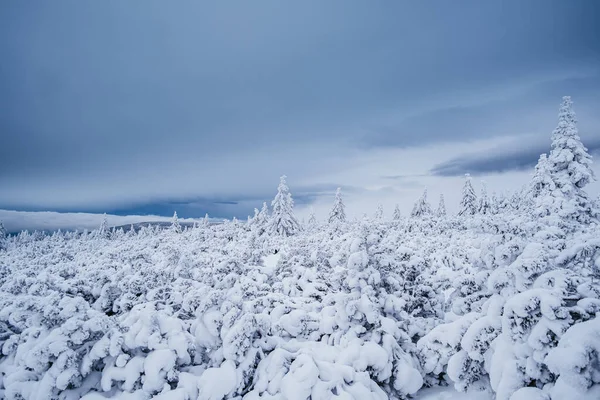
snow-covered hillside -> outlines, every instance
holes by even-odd
[[[600,398],[600,256],[599,206],[583,190],[593,179],[589,166],[591,159],[578,138],[569,99],[565,97],[550,155],[541,158],[530,186],[508,198],[477,196],[467,176],[459,216],[446,215],[442,198],[435,213],[423,195],[408,218],[395,213],[393,220],[384,220],[379,208],[372,218],[347,220],[341,190],[337,194],[329,220],[300,224],[294,216],[292,196],[283,177],[270,212],[266,205],[245,223],[234,220],[216,226],[203,222],[184,230],[175,218],[170,228],[149,227],[138,230],[109,230],[105,224],[91,233],[70,232],[41,235],[26,233],[2,239],[0,256],[0,397],[8,399],[297,399],[494,399],[498,400]]]

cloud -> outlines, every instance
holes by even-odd
[[[542,145],[538,139],[531,143],[531,138],[526,138],[522,139],[516,139],[509,144],[499,147],[474,153],[463,154],[444,162],[435,165],[430,171],[431,174],[438,176],[461,176],[467,173],[474,175],[481,175],[511,171],[518,171],[533,168],[536,164],[540,154],[544,153],[549,154],[550,148],[546,145]],[[600,149],[600,136],[585,142],[590,153],[597,153]]]
[[[564,93],[574,93],[585,98],[590,88],[600,88],[600,70],[596,68],[575,68],[541,77],[516,78],[500,87],[492,83],[485,84],[473,91],[453,94],[453,98],[431,98],[430,103],[410,106],[380,116],[364,128],[367,133],[362,138],[363,144],[369,147],[419,147],[435,143],[468,141],[494,138],[522,132],[528,134],[550,132],[549,124],[556,120],[557,105]],[[597,96],[587,98],[585,102],[577,101],[576,108],[581,107],[584,117],[584,128],[596,122],[593,108],[600,102]]]
[[[572,94],[586,122],[598,113],[600,78],[589,77],[588,70],[599,65],[596,43],[598,4],[589,1],[547,2],[474,2],[465,8],[439,0],[434,7],[417,2],[380,5],[312,0],[285,4],[272,0],[257,4],[241,1],[230,4],[182,1],[175,5],[149,0],[142,6],[136,2],[46,2],[34,0],[7,5],[0,14],[0,133],[0,207],[18,209],[135,212],[170,214],[174,207],[190,214],[240,215],[273,196],[279,176],[287,173],[299,206],[326,198],[330,189],[303,193],[295,188],[326,182],[341,182],[362,189],[352,196],[365,196],[376,187],[401,185],[399,181],[381,182],[380,175],[401,175],[413,167],[400,161],[381,171],[356,165],[387,148],[425,148],[507,135],[552,130],[539,121],[555,121],[557,104],[563,94]],[[406,190],[428,184],[427,176],[401,182]],[[457,156],[462,150],[437,158],[418,152],[429,164]],[[325,178],[346,175],[350,179]],[[596,119],[590,129],[600,126]]]

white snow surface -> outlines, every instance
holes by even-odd
[[[26,234],[4,239],[0,262],[0,395],[8,399],[100,398],[163,399],[385,399],[389,398],[450,399],[516,399],[532,395],[556,400],[573,390],[592,399],[600,384],[597,356],[600,345],[596,314],[600,308],[600,287],[594,277],[598,229],[594,224],[575,231],[548,225],[516,212],[465,218],[443,217],[407,218],[388,222],[377,219],[308,226],[293,236],[271,236],[264,230],[234,221],[219,225],[203,225],[183,231],[150,227],[137,232],[114,231],[107,235],[64,233],[43,236]]]
[[[437,387],[433,388],[427,388],[420,391],[415,398],[415,400],[493,400],[493,394],[485,391],[471,391],[467,393],[463,392],[458,392],[452,388],[446,387]]]

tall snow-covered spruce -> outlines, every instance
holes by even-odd
[[[467,216],[476,214],[477,210],[477,198],[471,182],[470,174],[465,174],[465,182],[463,188],[459,211],[458,214],[460,216]]]
[[[560,216],[579,220],[583,222],[588,221],[592,214],[592,205],[584,189],[586,185],[596,179],[591,168],[592,160],[586,148],[582,143],[578,134],[576,115],[572,107],[573,102],[569,96],[564,96],[559,111],[558,124],[552,134],[551,152],[548,158],[550,173],[555,186],[555,209]]]
[[[331,224],[338,223],[347,221],[346,220],[345,206],[342,197],[341,188],[337,188],[334,200],[334,203],[329,215],[328,222]]]
[[[286,182],[286,177],[284,174],[280,179],[280,183],[278,187],[278,191],[271,204],[272,208],[272,212],[268,227],[269,233],[281,236],[291,236],[300,231],[301,227],[294,214],[293,209],[294,203],[290,192]]]

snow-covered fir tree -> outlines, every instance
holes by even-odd
[[[384,215],[383,205],[382,204],[378,204],[377,208],[374,215],[374,219],[377,220],[382,220]]]
[[[268,228],[269,224],[270,215],[269,214],[269,210],[266,202],[264,202],[260,211],[255,209],[255,215],[253,223],[253,228],[259,236],[266,232]]]
[[[314,212],[314,208],[312,207],[311,207],[308,221],[308,225],[310,226],[314,226],[317,224],[317,220]]]
[[[411,213],[411,217],[418,217],[426,215],[431,215],[432,211],[430,204],[428,203],[427,196],[427,189],[425,189],[422,195],[415,204]]]
[[[513,192],[510,198],[509,202],[509,206],[515,211],[524,211],[527,207],[527,199],[526,195],[527,189],[526,187],[522,187],[522,188]]]
[[[0,220],[0,250],[6,246],[7,231],[6,230],[4,226],[3,221]]]
[[[552,178],[555,186],[555,203],[556,211],[562,216],[571,218],[587,220],[592,214],[592,205],[584,189],[586,185],[595,179],[594,174],[591,168],[592,160],[586,148],[582,143],[578,134],[577,123],[575,113],[572,108],[572,99],[568,96],[564,96],[560,107],[558,125],[552,133],[551,151],[548,160]]]
[[[509,198],[510,196],[509,192],[505,190],[505,191],[500,192],[497,197],[497,208],[498,212],[504,212],[508,211],[511,207]]]
[[[526,192],[525,199],[528,205],[537,216],[549,216],[552,212],[556,211],[554,207],[555,200],[554,196],[556,187],[552,178],[551,166],[546,154],[541,154],[535,168],[535,170]]]
[[[462,192],[462,196],[459,209],[458,215],[463,216],[474,215],[477,211],[477,198],[473,186],[472,186],[470,174],[465,174],[465,181]]]
[[[171,223],[170,230],[175,233],[182,233],[182,228],[178,220],[177,212],[175,211],[172,218]]]
[[[344,222],[346,221],[345,206],[342,197],[341,188],[337,188],[336,192],[333,206],[329,214],[328,222],[331,224],[333,223]]]
[[[436,211],[436,216],[441,217],[442,217],[446,216],[447,212],[446,213],[446,208],[443,194],[440,194],[440,196],[437,210]]]
[[[126,236],[130,238],[135,236],[137,233],[136,229],[134,225],[135,224],[131,224],[129,228],[126,233]]]
[[[280,183],[278,187],[278,191],[271,204],[272,208],[272,214],[270,220],[269,219],[268,231],[272,234],[283,236],[292,236],[300,230],[300,226],[294,214],[293,209],[294,203],[290,192],[286,182],[286,177],[284,174],[280,179]]]
[[[490,201],[487,194],[487,190],[486,183],[482,181],[481,184],[481,192],[480,196],[478,200],[478,213],[482,214],[483,215],[491,214],[491,206]]]
[[[266,202],[263,202],[263,204],[259,213],[259,217],[260,221],[264,224],[267,224],[269,220],[270,216],[269,210],[268,206]]]
[[[108,238],[110,235],[110,229],[108,225],[107,216],[104,212],[101,223],[95,235],[99,238]]]
[[[551,165],[547,157],[547,154],[543,153],[540,156],[535,168],[533,176],[528,186],[527,197],[531,199],[534,199],[540,196],[554,193],[555,187],[552,177]]]
[[[394,221],[398,221],[401,220],[401,212],[398,204],[396,204],[394,210],[393,215],[393,219]]]
[[[493,191],[491,196],[490,199],[490,213],[495,215],[496,214],[498,213],[499,209],[499,200],[497,195],[495,191]]]
[[[259,222],[259,212],[258,208],[254,208],[254,214],[252,217],[248,216],[248,227],[251,229],[256,229],[257,226]]]

